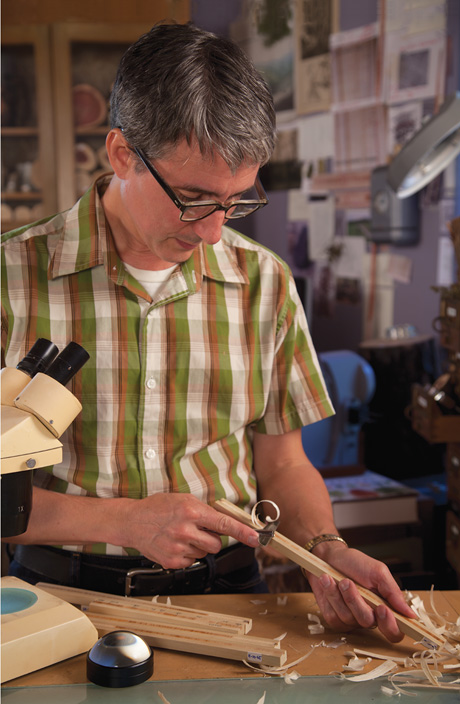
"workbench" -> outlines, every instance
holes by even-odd
[[[288,664],[311,650],[311,655],[293,668],[301,677],[289,685],[282,677],[267,676],[236,661],[158,649],[154,649],[154,674],[150,680],[134,687],[118,689],[100,687],[90,683],[86,676],[86,654],[80,655],[5,683],[1,690],[2,704],[76,704],[82,702],[90,704],[145,704],[162,704],[166,701],[172,704],[203,704],[210,702],[221,704],[257,704],[266,692],[265,704],[319,702],[326,704],[339,701],[348,702],[388,702],[390,698],[379,690],[386,678],[360,683],[348,682],[335,677],[333,672],[341,672],[349,658],[344,654],[356,647],[395,657],[409,657],[420,647],[407,637],[398,644],[389,644],[377,630],[358,630],[343,635],[326,628],[322,635],[310,635],[308,614],[321,615],[311,592],[285,594],[172,596],[171,604],[252,618],[253,622],[251,635],[276,638],[286,633],[281,646],[288,651]],[[438,612],[454,623],[460,612],[460,591],[434,592],[434,603]],[[459,692],[413,690],[418,693],[417,703],[443,704],[460,701]],[[428,612],[430,608],[429,592],[419,592]],[[341,637],[345,640],[337,647],[314,646],[322,641],[326,644],[336,643]],[[372,669],[378,662],[373,660],[366,669]]]

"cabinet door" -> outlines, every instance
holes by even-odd
[[[55,187],[54,132],[50,73],[49,30],[47,26],[3,26],[2,31],[2,126],[1,130],[2,146],[1,198],[2,202],[2,232],[23,225],[55,212],[56,208]]]
[[[57,183],[58,209],[62,210],[71,207],[101,173],[110,169],[105,150],[105,140],[108,130],[108,106],[111,89],[120,58],[129,45],[154,24],[154,17],[151,24],[80,24],[72,23],[52,25],[54,107],[56,119],[56,141],[58,178]]]

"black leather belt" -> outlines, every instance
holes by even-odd
[[[142,557],[125,557],[98,555],[69,551],[46,546],[17,545],[15,549],[14,560],[37,575],[37,581],[51,581],[68,586],[130,596],[153,596],[158,594],[203,593],[210,590],[214,578],[248,567],[254,562],[254,549],[238,544],[220,551],[217,555],[209,555],[184,569],[168,570]]]

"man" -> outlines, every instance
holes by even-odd
[[[227,227],[227,221],[248,215],[268,202],[258,178],[259,167],[268,161],[274,145],[275,117],[269,89],[241,50],[232,43],[188,25],[162,25],[140,38],[122,58],[111,98],[111,128],[105,143],[114,175],[100,180],[70,211],[6,235],[3,244],[3,323],[5,363],[14,366],[38,337],[48,337],[61,348],[73,339],[90,353],[90,360],[74,379],[73,391],[82,401],[83,411],[66,434],[63,463],[37,472],[33,508],[27,532],[17,538],[12,573],[32,581],[42,579],[118,593],[145,594],[209,591],[255,591],[264,589],[254,558],[257,533],[211,508],[213,500],[223,497],[248,509],[259,499],[275,500],[281,511],[280,530],[301,545],[316,538],[312,551],[349,576],[337,586],[329,577],[308,577],[326,621],[337,629],[378,626],[390,641],[402,638],[393,615],[384,605],[373,612],[360,597],[353,580],[375,590],[405,615],[411,614],[386,566],[347,546],[337,534],[326,486],[303,452],[300,427],[332,414],[304,315],[287,266],[278,257]]]

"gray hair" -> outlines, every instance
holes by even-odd
[[[198,28],[190,24],[161,24],[155,26],[129,47],[121,60],[111,96],[111,127],[121,127],[130,146],[143,149],[151,159],[162,158],[184,138],[190,143],[196,138],[203,156],[210,157],[217,151],[233,171],[243,164],[251,165],[266,164],[274,150],[276,121],[272,96],[267,84],[240,47],[229,40]]]

